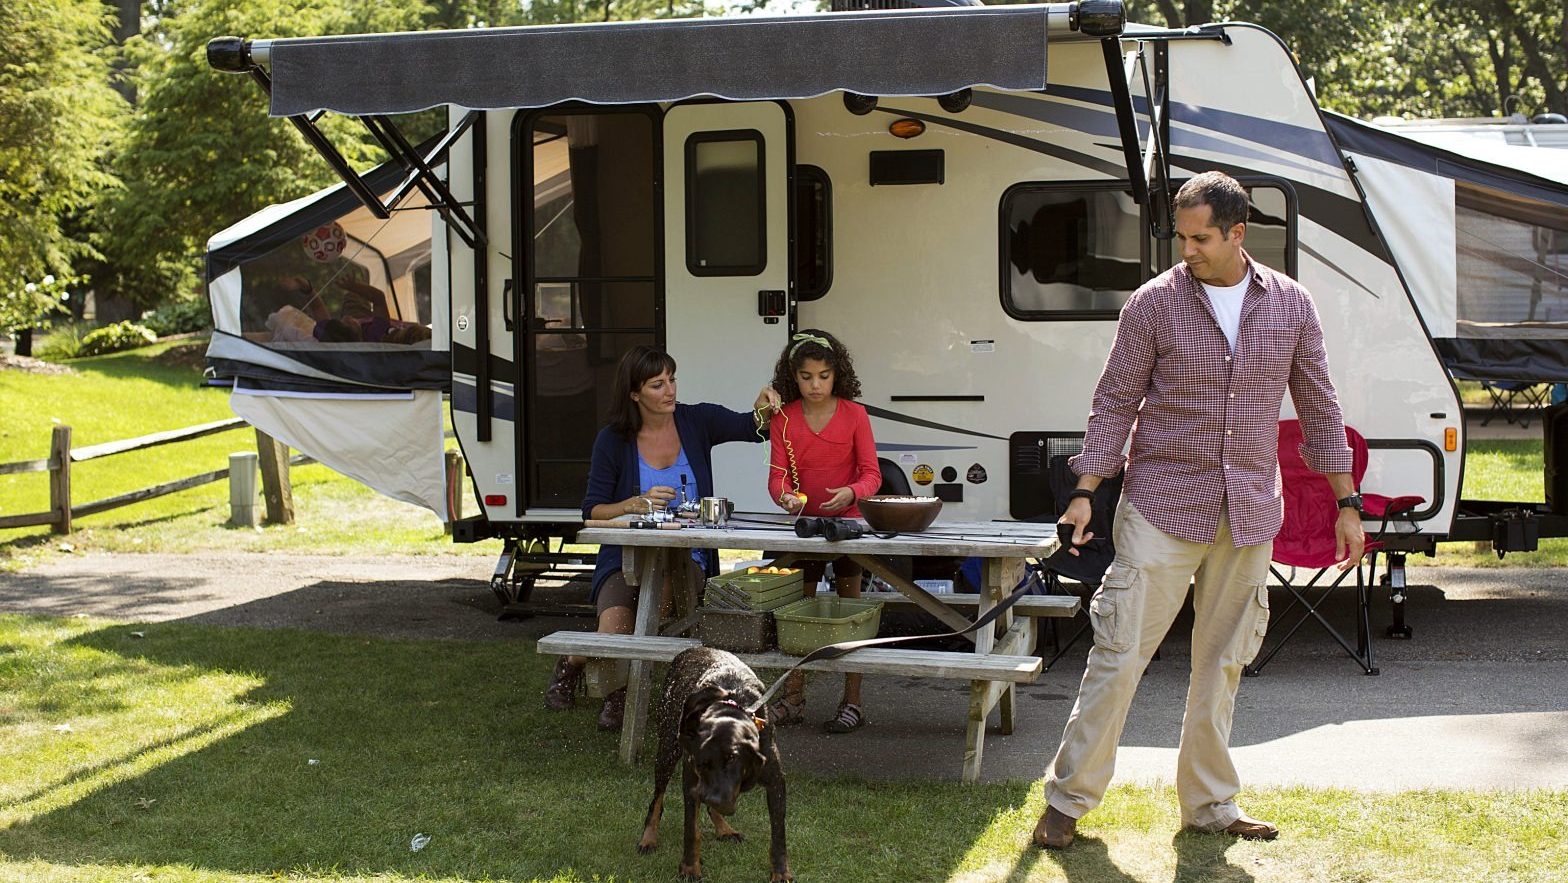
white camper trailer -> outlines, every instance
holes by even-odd
[[[452,125],[438,152],[401,151],[410,177],[450,222],[434,239],[435,299],[449,298],[451,415],[484,513],[457,526],[458,539],[507,538],[497,583],[509,582],[522,544],[575,533],[591,447],[620,354],[637,343],[663,344],[679,361],[682,398],[744,406],[795,328],[823,327],[841,337],[855,355],[886,474],[945,500],[943,516],[970,520],[1054,518],[1046,480],[1049,457],[1076,449],[1123,301],[1139,284],[1173,264],[1168,199],[1184,177],[1211,168],[1231,173],[1251,189],[1247,242],[1253,256],[1298,278],[1315,296],[1346,419],[1370,441],[1366,488],[1425,499],[1390,547],[1399,557],[1457,533],[1465,431],[1458,397],[1368,203],[1287,49],[1267,30],[1240,23],[1172,31],[1126,24],[1118,0],[1045,5],[858,10],[791,17],[684,20],[254,41],[220,37],[208,47],[215,68],[251,73],[271,90],[273,115],[290,118],[353,183],[355,177],[311,124],[318,110],[362,117],[391,149],[406,147],[386,115],[449,106]],[[743,508],[767,509],[763,451],[739,444],[716,450],[716,488]],[[365,205],[390,213],[373,191]]]

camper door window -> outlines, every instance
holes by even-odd
[[[686,231],[688,272],[696,276],[747,276],[760,274],[766,267],[764,145],[761,133],[754,130],[697,133],[686,141]]]

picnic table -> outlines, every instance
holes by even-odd
[[[830,542],[822,537],[799,538],[792,529],[792,519],[781,514],[738,513],[727,528],[684,526],[679,530],[595,527],[578,531],[577,542],[622,546],[623,570],[629,585],[659,587],[692,548],[764,549],[775,553],[773,564],[783,567],[798,559],[849,557],[895,591],[865,594],[892,604],[920,608],[954,631],[968,628],[1023,581],[1026,559],[1050,556],[1058,546],[1052,525],[1011,522],[939,522],[923,533]],[[1073,596],[1029,595],[1001,615],[992,626],[969,634],[973,652],[869,647],[840,658],[807,663],[808,670],[951,678],[971,681],[963,770],[965,782],[978,779],[989,713],[1000,709],[1000,733],[1009,735],[1014,728],[1016,683],[1033,681],[1041,674],[1041,659],[1033,654],[1037,616],[1073,616],[1079,603]],[[684,613],[661,629],[659,625],[660,591],[640,591],[633,635],[615,635],[567,631],[557,632],[538,641],[539,653],[631,660],[619,755],[625,763],[635,762],[646,731],[653,663],[667,662],[698,639],[683,636],[696,624],[697,585],[678,586],[676,601]],[[984,559],[984,578],[978,594],[931,594],[898,572],[889,560],[895,556],[972,556]],[[755,669],[788,669],[800,658],[772,652],[737,655]]]

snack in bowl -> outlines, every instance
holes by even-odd
[[[936,497],[897,495],[875,495],[861,499],[857,502],[862,518],[874,531],[908,533],[924,531],[935,521],[942,507],[942,501]]]

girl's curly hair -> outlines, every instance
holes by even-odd
[[[772,386],[786,404],[801,398],[796,373],[807,359],[821,360],[834,370],[833,395],[838,398],[855,400],[861,396],[861,384],[855,371],[853,361],[847,348],[831,334],[819,329],[803,329],[794,334],[777,361]]]

